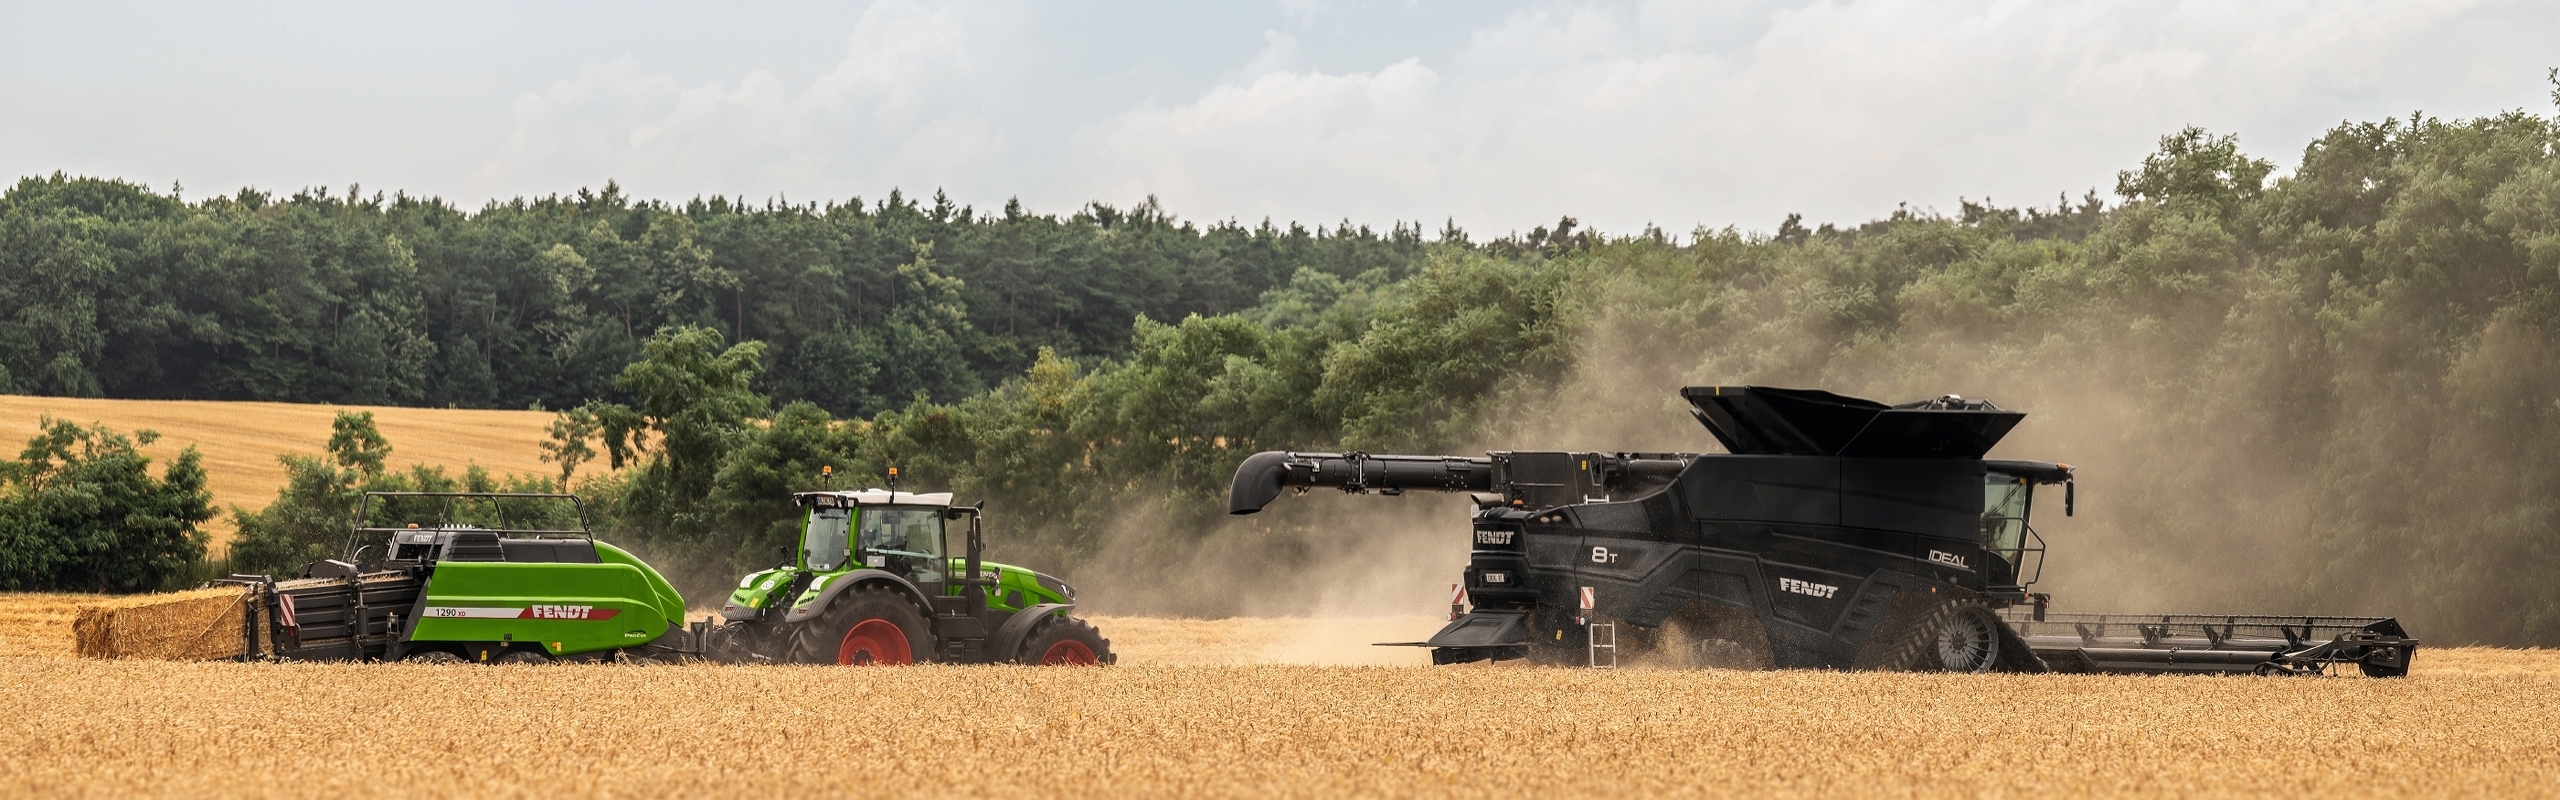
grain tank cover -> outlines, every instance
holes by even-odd
[[[1894,406],[1818,390],[1747,386],[1684,387],[1681,394],[1693,405],[1693,413],[1733,455],[1833,456],[1863,458],[1980,458],[2026,416],[2023,412],[2001,410],[1987,400],[1969,400],[1953,395]]]

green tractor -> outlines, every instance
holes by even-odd
[[[1109,665],[1117,659],[1095,627],[1071,614],[1075,590],[1054,577],[1023,568],[983,561],[982,506],[955,506],[949,493],[897,493],[892,469],[888,489],[804,492],[793,496],[802,514],[800,545],[791,562],[745,576],[721,611],[725,623],[706,631],[704,655],[722,661],[895,666],[920,662]],[[964,534],[962,554],[951,547],[954,532]]]

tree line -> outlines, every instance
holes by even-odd
[[[1447,515],[1417,517],[1424,532],[1403,532],[1343,503],[1287,502],[1245,521],[1224,517],[1221,497],[1234,464],[1259,449],[1312,449],[1465,454],[1490,449],[1713,450],[1673,394],[1678,385],[1752,383],[1818,387],[1894,401],[1958,392],[2031,413],[1998,455],[2066,461],[2081,469],[2079,516],[2037,515],[2052,552],[2045,583],[2070,610],[2396,614],[2437,640],[2560,645],[2560,585],[2542,579],[2560,560],[2560,138],[2552,118],[2517,112],[2470,120],[2413,117],[2342,124],[2305,146],[2287,170],[2243,152],[2235,138],[2185,129],[2115,177],[2112,204],[2091,195],[2028,209],[1964,200],[1952,214],[1906,208],[1864,224],[1809,226],[1791,217],[1773,235],[1729,229],[1605,236],[1571,222],[1482,243],[1396,234],[1342,253],[1398,253],[1399,265],[1300,264],[1223,307],[1126,315],[1109,345],[1061,337],[1034,346],[972,393],[882,396],[877,408],[834,406],[785,391],[786,345],[705,317],[654,320],[596,386],[543,401],[561,410],[550,455],[619,465],[577,488],[603,510],[600,526],[664,563],[689,593],[708,592],[778,558],[793,537],[785,493],[822,486],[822,465],[857,483],[897,465],[911,486],[984,499],[1001,559],[1063,573],[1121,612],[1265,613],[1326,571],[1384,557],[1395,537],[1430,537]],[[936,243],[887,257],[900,269],[944,277],[949,252]],[[949,319],[994,331],[964,276]]]
[[[1348,280],[1373,271],[1390,280],[1415,270],[1427,245],[1418,225],[1321,227],[1183,223],[1149,200],[1125,209],[1096,202],[1066,216],[1029,214],[1013,201],[994,213],[891,193],[885,200],[753,206],[734,198],[698,198],[680,205],[634,201],[610,183],[600,192],[493,203],[470,214],[437,199],[308,190],[280,197],[254,190],[190,201],[128,182],[60,175],[24,178],[0,197],[0,392],[77,396],[256,400],[497,408],[568,407],[613,394],[612,379],[656,329],[693,325],[768,344],[765,391],[856,416],[902,405],[918,394],[954,403],[1020,371],[1040,348],[1106,359],[1126,354],[1129,320],[1234,312],[1308,268]]]

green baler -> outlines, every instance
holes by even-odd
[[[563,494],[377,492],[365,495],[358,520],[373,520],[375,509],[392,504],[434,505],[435,520],[396,527],[356,526],[344,559],[314,562],[296,579],[235,575],[225,582],[250,585],[256,612],[243,617],[244,654],[286,660],[401,660],[439,662],[542,663],[558,660],[668,659],[699,650],[683,628],[685,602],[662,576],[631,553],[589,535],[578,498]],[[526,506],[546,503],[575,509],[574,528],[556,506],[546,513],[522,514]],[[508,507],[518,508],[518,519],[550,520],[546,523],[507,523]],[[477,516],[482,525],[454,521]]]

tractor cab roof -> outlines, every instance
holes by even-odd
[[[863,506],[920,506],[947,507],[951,505],[953,495],[948,492],[929,493],[897,492],[874,488],[859,490],[807,492],[793,494],[795,502],[801,506],[844,508]]]

